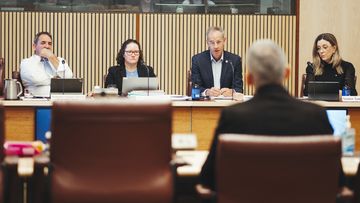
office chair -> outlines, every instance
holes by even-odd
[[[192,88],[191,73],[191,69],[189,69],[188,71],[187,69],[186,80],[186,94],[187,96],[191,96],[192,94]]]
[[[303,97],[304,95],[304,91],[305,87],[306,79],[307,74],[303,74],[302,77],[301,82],[301,86],[300,97]]]
[[[341,143],[340,139],[332,136],[313,136],[283,137],[229,134],[220,136],[216,158],[216,181],[217,185],[216,197],[218,203],[246,202],[259,203],[267,202],[268,203],[301,203],[305,202],[328,203],[332,202],[335,203],[338,190],[338,182],[340,166],[341,150]]]
[[[5,63],[4,59],[0,57],[0,96],[4,95],[3,94],[4,87],[5,73]]]
[[[172,112],[170,103],[148,103],[117,100],[104,100],[76,102],[54,102],[52,110],[52,133],[50,155],[49,185],[47,193],[49,199],[45,202],[60,203],[97,203],[101,202],[112,203],[134,203],[138,202],[157,203],[167,203],[173,201],[173,176],[170,164],[171,158],[171,126]]]

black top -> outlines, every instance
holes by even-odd
[[[343,74],[339,74],[337,73],[335,68],[332,67],[332,64],[328,64],[323,61],[322,62],[324,65],[324,70],[322,75],[316,76],[314,75],[314,71],[311,65],[307,66],[306,71],[306,78],[304,92],[304,96],[308,96],[308,81],[332,81],[339,82],[339,90],[343,89],[344,85],[346,85],[350,87],[351,93],[349,93],[353,96],[356,96],[357,94],[355,83],[355,69],[352,63],[342,60],[341,62],[341,66],[343,69]]]
[[[215,158],[218,139],[219,134],[230,133],[261,135],[287,136],[292,135],[308,135],[333,134],[333,130],[329,122],[325,109],[312,103],[303,102],[292,97],[282,86],[274,84],[275,85],[266,85],[259,88],[254,96],[251,100],[224,108],[221,115],[207,159],[204,164],[200,176],[200,182],[204,185],[208,186],[213,189],[216,189],[215,176]]]
[[[122,87],[122,83],[123,77],[126,77],[126,70],[124,66],[122,66],[116,65],[118,66],[113,66],[109,68],[105,83],[105,87],[109,87],[107,86],[110,85],[115,84],[118,89],[118,94],[121,95]],[[141,77],[156,77],[156,76],[152,67],[144,65],[141,65],[137,67],[138,76]]]
[[[220,83],[221,88],[231,88],[238,92],[242,93],[243,91],[242,68],[242,64],[241,57],[226,51],[224,51],[222,65]],[[214,87],[214,82],[210,52],[209,50],[202,52],[193,56],[192,59],[191,78],[192,84],[196,84],[200,86],[201,92],[202,92],[206,89]]]

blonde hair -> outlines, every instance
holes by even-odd
[[[222,35],[222,37],[225,37],[225,33],[223,29],[221,27],[217,26],[212,26],[214,27],[209,27],[206,33],[206,40],[208,37],[209,33],[216,31],[220,32]]]
[[[315,75],[322,75],[323,73],[324,65],[325,64],[321,63],[321,59],[319,55],[317,45],[318,41],[322,40],[322,39],[329,42],[332,46],[335,46],[335,52],[332,57],[330,61],[331,64],[338,74],[342,74],[344,72],[342,67],[341,66],[341,62],[342,58],[341,58],[339,49],[337,41],[334,35],[330,33],[321,33],[315,40],[313,47],[312,56],[313,56],[314,72]]]

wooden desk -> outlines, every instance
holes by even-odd
[[[220,115],[221,109],[235,103],[234,101],[176,101],[172,103],[173,107],[173,133],[195,133],[198,138],[198,150],[208,150]],[[35,109],[40,107],[45,108],[49,108],[53,105],[51,101],[2,101],[2,103],[5,107],[5,138],[8,140],[20,140],[29,141],[34,140],[35,134]],[[356,130],[356,142],[355,147],[358,151],[360,148],[360,102],[334,102],[316,101],[316,103],[327,108],[347,108],[351,118],[352,125]]]

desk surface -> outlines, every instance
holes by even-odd
[[[239,103],[242,101],[222,100],[214,100],[212,101],[174,101],[172,102],[172,106],[177,107],[223,107],[231,105],[232,104]],[[18,107],[31,106],[37,106],[41,107],[52,106],[53,101],[47,100],[39,100],[33,99],[35,100],[28,100],[24,101],[18,100],[0,100],[0,101],[4,106],[13,107],[20,106]],[[312,102],[324,107],[333,107],[356,108],[360,107],[360,101],[348,102],[337,102],[317,101],[309,101],[307,102]]]
[[[208,153],[208,151],[177,151],[176,154],[179,158],[190,164],[188,165],[177,168],[177,172],[179,176],[198,176],[205,161]],[[341,162],[342,160],[343,169],[346,176],[355,176],[358,169],[358,166],[360,161],[360,157],[342,157]]]

